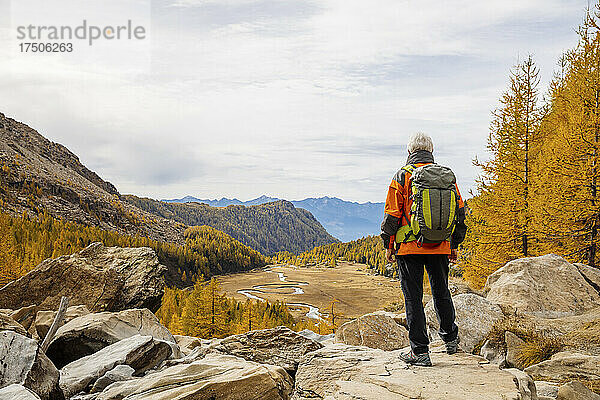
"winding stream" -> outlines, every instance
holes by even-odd
[[[299,281],[288,281],[284,273],[268,270],[277,274],[281,283],[272,283],[259,285],[255,285],[251,288],[238,290],[237,292],[253,300],[264,302],[266,300],[258,295],[263,294],[273,293],[276,294],[287,294],[300,295],[305,293],[301,286],[306,286],[310,283]],[[307,317],[318,321],[323,320],[323,316],[318,308],[309,304],[303,303],[285,303],[289,306],[309,309],[306,314]],[[293,292],[289,293],[290,288]]]

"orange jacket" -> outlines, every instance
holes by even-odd
[[[420,244],[415,241],[397,244],[395,242],[395,234],[401,226],[408,224],[407,218],[409,218],[412,204],[411,194],[411,173],[401,170],[396,173],[391,182],[388,191],[385,206],[384,220],[382,224],[382,232],[381,236],[384,241],[384,247],[393,249],[396,248],[396,255],[423,254],[451,254],[451,248],[456,248],[464,239],[466,232],[464,203],[457,186],[457,192],[459,196],[459,208],[457,225],[451,239],[438,244],[436,243],[424,243]],[[425,151],[418,151],[409,155],[407,165],[411,164],[418,167],[435,162],[432,153]]]

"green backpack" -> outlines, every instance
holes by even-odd
[[[417,168],[413,165],[407,165],[401,169],[411,174],[412,205],[409,219],[404,214],[402,223],[409,223],[400,228],[396,236],[396,243],[404,243],[412,241],[417,241],[421,243],[442,243],[450,238],[456,226],[458,211],[458,193],[456,187],[456,177],[450,168],[435,164],[428,164]]]

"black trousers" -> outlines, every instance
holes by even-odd
[[[424,267],[428,274],[435,308],[440,326],[439,335],[446,342],[456,340],[458,333],[458,328],[455,322],[455,311],[448,285],[449,261],[447,255],[433,255],[411,255],[397,256],[399,272],[401,279],[401,285],[404,296],[410,344],[414,354],[420,354],[428,352],[429,339],[427,334],[426,321],[423,304],[423,285]]]

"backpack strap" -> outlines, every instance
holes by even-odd
[[[412,175],[414,170],[417,168],[416,165],[412,164],[410,164],[401,168],[401,170],[403,170],[411,174]]]

